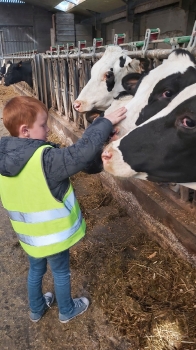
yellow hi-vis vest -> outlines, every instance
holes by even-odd
[[[64,197],[62,202],[53,197],[44,176],[42,161],[42,154],[45,148],[50,146],[46,145],[38,148],[22,170],[17,176],[9,177],[0,175],[0,193],[3,206],[8,212],[13,228],[16,233],[23,248],[29,255],[37,258],[49,256],[68,249],[81,239],[85,234],[86,225],[81,213],[80,207],[76,198],[71,183]]]

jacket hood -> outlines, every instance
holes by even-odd
[[[7,136],[9,137],[2,137],[0,141],[0,174],[4,176],[12,177],[17,175],[23,168],[34,153],[38,148],[44,145],[50,145],[54,147],[59,147],[53,143],[42,141],[43,140],[32,139],[13,137]]]

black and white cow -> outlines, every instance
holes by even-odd
[[[102,154],[102,158],[104,165],[104,169],[115,176],[126,177],[133,177],[156,182],[175,182],[196,189],[196,95],[196,83],[186,87],[172,100],[170,104],[159,112],[144,122],[140,123],[135,129],[129,132],[122,138],[113,142],[107,146]]]
[[[4,84],[7,86],[23,81],[25,81],[32,89],[33,85],[32,74],[32,70],[31,61],[21,61],[18,63],[11,63],[6,72],[4,79]]]
[[[0,72],[0,84],[2,84],[2,80],[4,77],[6,70],[6,64],[4,63],[2,67],[1,65]]]
[[[83,113],[94,110],[104,111],[112,104],[113,98],[118,96],[120,92],[124,90],[122,83],[122,78],[129,73],[140,73],[146,69],[147,60],[131,59],[121,47],[117,46],[108,46],[101,59],[96,62],[93,66],[91,72],[91,78],[79,95],[76,101],[74,101],[73,106],[76,111]]]
[[[3,61],[3,65],[0,70],[0,83],[1,85],[3,80],[4,82],[4,77],[7,72],[9,67],[12,63],[10,60],[6,62],[5,61],[4,59]]]
[[[121,121],[116,127],[115,125],[116,133],[110,141],[116,140],[125,135],[129,131],[133,129],[138,125],[144,122],[164,108],[186,87],[196,82],[196,73],[194,56],[184,49],[175,49],[161,65],[150,71],[141,78],[136,86],[136,92],[133,98],[127,103],[125,101],[124,105],[127,109],[127,118]],[[111,106],[105,113],[111,112]]]

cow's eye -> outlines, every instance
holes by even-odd
[[[104,80],[106,80],[112,78],[114,75],[115,74],[111,71],[109,71],[105,73],[104,76]]]
[[[182,119],[182,126],[186,128],[194,128],[196,125],[196,121],[191,119],[192,118],[186,117]]]
[[[163,93],[163,97],[169,98],[172,97],[172,91],[168,90],[167,90]]]

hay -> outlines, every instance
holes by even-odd
[[[14,92],[14,88],[13,86],[9,86],[7,87],[3,85],[0,85],[0,106],[4,106],[8,100],[9,101],[12,98],[16,96],[18,95]]]
[[[180,329],[177,323],[172,322],[168,321],[169,322],[165,322],[162,324],[156,324],[156,325],[152,331],[152,335],[151,336],[147,336],[147,345],[146,349],[153,350],[162,350],[163,348],[167,350],[172,350],[179,349],[181,345],[182,339],[182,337]]]

